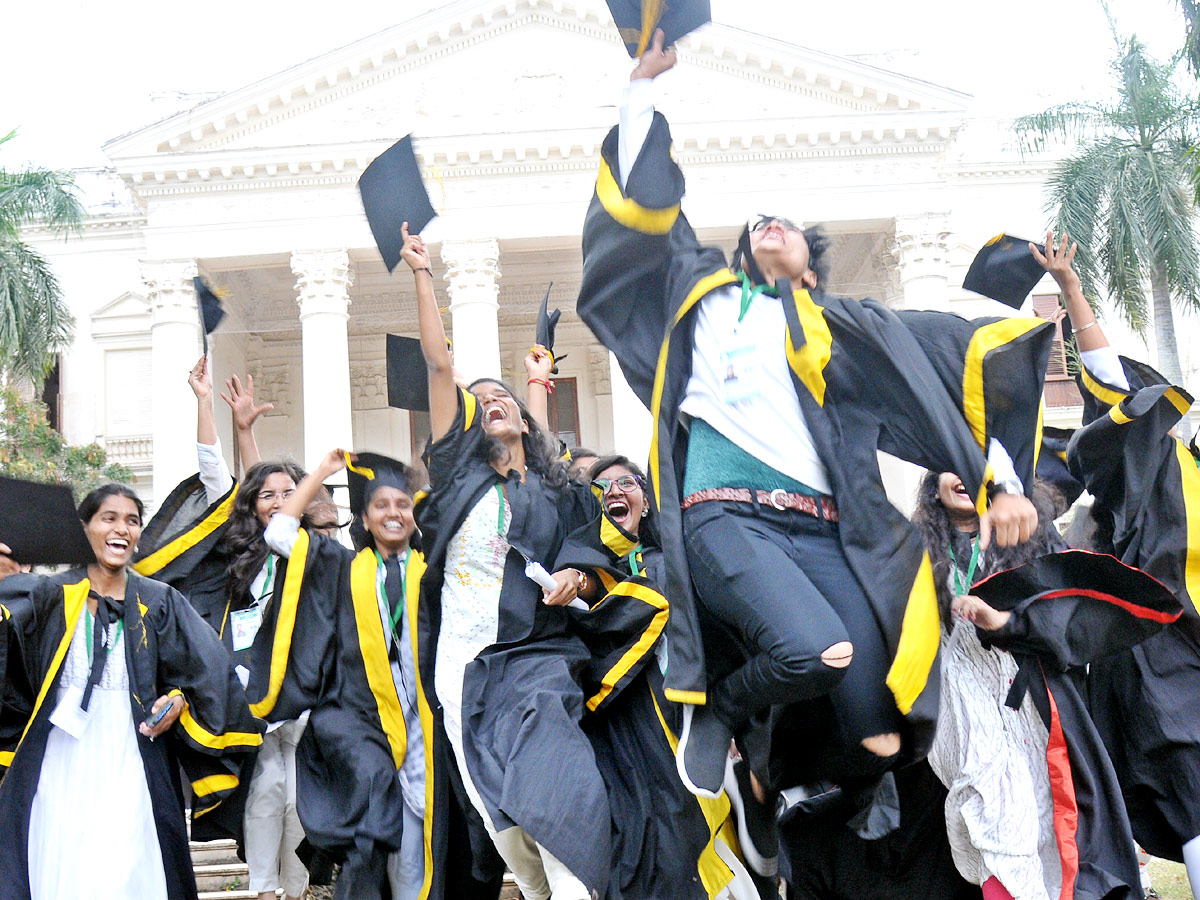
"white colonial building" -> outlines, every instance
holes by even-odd
[[[554,399],[554,427],[569,442],[645,456],[648,420],[604,351],[573,313],[581,266],[580,230],[599,162],[599,149],[631,67],[602,0],[460,0],[239,89],[203,100],[104,145],[112,168],[80,172],[91,212],[81,238],[62,243],[34,230],[28,236],[51,257],[77,320],[77,340],[62,358],[57,400],[62,430],[71,442],[100,441],[114,459],[132,466],[144,495],[156,499],[194,469],[194,402],[186,381],[201,346],[191,277],[199,274],[225,293],[228,317],[211,342],[216,377],[252,373],[259,398],[275,404],[257,428],[264,456],[290,453],[309,465],[332,446],[350,446],[409,457],[423,438],[421,418],[387,407],[384,335],[417,333],[412,277],[403,264],[389,277],[369,233],[355,184],[366,165],[398,138],[412,132],[439,217],[425,232],[459,367],[468,378],[497,372],[523,383],[521,361],[533,339],[536,308],[551,281],[551,305],[563,308],[557,350],[566,354]],[[962,290],[961,281],[978,246],[1000,230],[1035,238],[1044,222],[1042,188],[1053,160],[1022,160],[1006,123],[971,117],[971,97],[947,88],[717,23],[682,40],[678,69],[659,79],[659,106],[672,122],[676,155],[689,179],[684,208],[702,238],[729,248],[745,219],[761,211],[825,225],[833,235],[833,290],[905,307],[948,309],[968,315],[1001,314],[1003,307]],[[1073,387],[1054,384],[1048,421],[1071,422]],[[230,417],[217,400],[224,446],[232,454]],[[1038,292],[1055,293],[1048,277]]]

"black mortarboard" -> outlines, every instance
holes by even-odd
[[[1147,610],[1160,615],[1178,615],[1180,606],[1173,593],[1161,582],[1140,570],[1126,565],[1113,556],[1081,550],[1070,550],[1038,557],[1022,566],[997,573],[971,587],[971,592],[998,610],[1011,610],[1024,601],[1039,595],[1048,595],[1054,598],[1076,596],[1101,600],[1145,618],[1137,609]]]
[[[607,0],[607,4],[630,56],[635,59],[639,58],[650,45],[655,30],[661,28],[664,32],[664,46],[669,46],[696,29],[711,21],[710,0]]]
[[[1042,439],[1036,467],[1036,477],[1054,486],[1061,495],[1068,509],[1078,498],[1085,486],[1071,474],[1067,466],[1066,455],[1067,446],[1074,430],[1044,426],[1042,433]],[[1055,513],[1061,515],[1064,509]]]
[[[368,452],[354,454],[347,454],[347,478],[350,510],[354,520],[359,521],[366,505],[369,493],[379,486],[391,486],[411,495],[416,491],[411,482],[413,471],[411,467],[395,459],[379,454]]]
[[[428,382],[428,370],[419,339],[389,334],[386,337],[386,356],[388,404],[394,408],[422,411],[429,411]]]
[[[547,288],[539,309],[536,327],[536,343],[550,351],[554,364],[551,370],[552,374],[558,374],[558,361],[566,358],[567,354],[556,356],[554,352],[554,345],[556,325],[561,315],[561,310],[556,309],[553,313],[548,313],[548,302],[553,281]]]
[[[222,306],[221,299],[207,284],[203,279],[197,276],[192,279],[197,298],[198,313],[202,332],[204,354],[208,354],[208,335],[215,330],[226,314]]]
[[[90,564],[96,560],[78,516],[71,489],[67,485],[37,483],[0,476],[0,541],[10,546],[13,560],[28,565]]]
[[[412,135],[408,135],[379,156],[366,168],[358,182],[365,213],[374,238],[389,273],[400,263],[403,240],[401,229],[404,222],[408,223],[410,234],[419,234],[436,215],[425,187],[413,148]]]
[[[1046,271],[1033,255],[1027,241],[1004,234],[1000,234],[988,241],[975,257],[963,283],[963,287],[1003,303],[1018,310]],[[1036,244],[1040,252],[1044,252],[1044,246]]]

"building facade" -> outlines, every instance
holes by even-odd
[[[550,284],[551,307],[563,308],[556,348],[565,358],[554,397],[553,428],[568,442],[646,457],[649,421],[609,356],[573,313],[581,271],[580,231],[599,163],[599,150],[632,67],[602,0],[461,0],[234,91],[202,101],[104,145],[112,168],[79,172],[90,212],[81,237],[64,243],[32,229],[27,237],[51,258],[77,319],[77,336],[59,372],[62,429],[70,442],[101,441],[113,459],[134,467],[143,495],[156,500],[195,468],[195,409],[186,375],[201,351],[192,276],[201,275],[224,293],[228,316],[210,343],[217,383],[234,373],[254,375],[257,399],[275,404],[256,429],[264,457],[289,453],[308,466],[335,445],[413,457],[428,426],[420,416],[387,407],[384,335],[417,333],[413,280],[403,263],[389,277],[370,236],[355,184],[366,165],[394,141],[412,132],[438,218],[424,231],[458,366],[467,378],[498,373],[520,384],[539,302]],[[902,306],[995,316],[1005,309],[960,287],[977,247],[1000,230],[1035,238],[1045,222],[1042,189],[1053,159],[1021,159],[1006,123],[971,117],[971,98],[958,91],[728,26],[712,24],[681,41],[678,68],[659,79],[659,107],[671,120],[675,153],[689,181],[683,209],[702,239],[729,249],[746,219],[765,212],[825,226],[833,237],[832,290]],[[1059,383],[1048,392],[1050,424],[1078,422],[1078,397]],[[225,451],[232,455],[231,418],[216,401]],[[911,476],[895,478],[897,500],[911,487]],[[1035,293],[1049,299],[1057,289],[1047,277]]]

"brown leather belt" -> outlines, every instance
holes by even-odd
[[[690,495],[681,502],[681,509],[685,510],[698,503],[712,501],[725,501],[751,503],[756,497],[758,504],[772,507],[778,510],[792,510],[831,522],[839,522],[839,515],[836,505],[830,497],[791,493],[778,489],[772,491],[756,490],[753,499],[751,489],[722,487],[701,490]]]

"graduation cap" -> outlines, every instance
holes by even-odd
[[[95,556],[78,516],[71,488],[65,485],[37,483],[0,476],[0,541],[10,546],[13,560],[28,565],[89,564],[95,561]]]
[[[419,339],[389,334],[386,337],[386,356],[388,404],[394,408],[422,411],[429,411],[428,380],[428,370]]]
[[[194,289],[196,293],[199,318],[202,331],[204,354],[208,354],[208,335],[214,331],[226,315],[220,298],[217,293],[212,290],[202,278],[197,276],[193,278]]]
[[[1046,272],[1030,250],[1028,241],[1001,233],[988,241],[975,257],[963,283],[963,287],[1003,303],[1018,310],[1026,298]],[[1045,252],[1042,244],[1036,244],[1040,252]]]
[[[410,234],[419,234],[436,216],[425,187],[413,148],[412,134],[402,139],[375,159],[364,171],[358,182],[364,209],[373,236],[389,273],[400,263],[403,244],[401,226],[408,221]]]
[[[1161,622],[1177,618],[1180,611],[1179,601],[1162,582],[1140,570],[1126,565],[1111,555],[1079,550],[1071,550],[1038,557],[1022,566],[1000,572],[972,586],[971,592],[998,610],[1011,610],[1026,600],[1042,594],[1045,598],[1078,597],[1102,601],[1145,619]]]
[[[539,309],[536,328],[536,343],[549,350],[554,364],[551,370],[551,374],[558,374],[558,362],[568,355],[556,356],[553,348],[557,323],[561,315],[561,310],[557,309],[552,313],[548,313],[548,302],[553,284],[552,281],[547,288]]]
[[[661,28],[664,32],[664,46],[670,46],[689,33],[711,21],[710,0],[607,0],[607,4],[631,58],[638,59],[650,45],[655,30]]]
[[[354,454],[347,453],[347,483],[351,513],[355,521],[360,521],[370,495],[378,487],[387,486],[394,487],[410,495],[416,492],[412,484],[413,468],[398,460],[373,452],[363,452]]]

